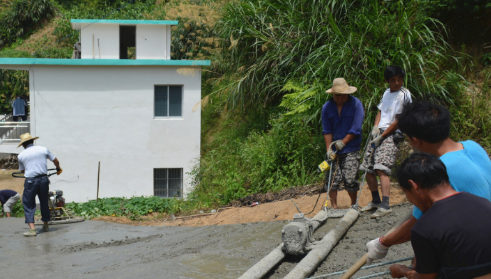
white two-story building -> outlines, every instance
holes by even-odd
[[[80,31],[81,59],[0,58],[0,69],[29,70],[30,117],[28,123],[31,135],[40,137],[35,144],[47,147],[59,160],[63,169],[62,175],[51,177],[51,189],[63,190],[67,201],[83,202],[97,197],[98,167],[100,162],[99,197],[129,197],[136,196],[185,197],[190,190],[190,172],[200,157],[200,110],[193,111],[193,107],[201,100],[201,66],[210,65],[210,61],[198,60],[171,60],[171,25],[176,25],[178,21],[106,20],[71,20],[72,28]],[[16,148],[15,138],[0,143],[0,153],[20,153],[23,147]]]

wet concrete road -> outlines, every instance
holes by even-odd
[[[62,225],[53,225],[48,233],[38,232],[37,236],[27,238],[21,234],[28,230],[22,218],[1,218],[0,223],[0,278],[139,278],[237,278],[281,242],[281,229],[287,222],[277,222],[201,227],[139,227],[94,221]]]
[[[270,252],[281,242],[281,230],[288,221],[200,227],[140,227],[95,221],[51,226],[51,231],[47,233],[40,232],[36,237],[27,238],[21,234],[28,229],[21,218],[0,218],[0,278],[130,278],[134,279],[153,278],[237,278]],[[404,215],[411,211],[409,203],[393,207],[393,213],[378,219],[370,219],[370,213],[364,213],[312,275],[317,276],[349,268],[359,258],[366,252],[365,243],[384,234]],[[287,257],[283,263],[276,267],[268,274],[268,278],[284,278],[302,258]],[[385,260],[393,260],[412,256],[410,242],[391,248]],[[330,219],[314,233],[314,237],[319,240],[336,225],[339,219]],[[388,266],[358,272],[357,277],[387,270]]]

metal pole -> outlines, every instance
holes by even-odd
[[[97,203],[99,199],[99,189],[100,173],[100,162],[99,160],[98,167],[98,171],[97,186]]]

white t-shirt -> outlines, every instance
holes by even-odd
[[[381,101],[377,107],[381,112],[381,116],[380,121],[378,127],[382,129],[387,129],[396,119],[396,115],[401,113],[405,103],[412,103],[411,94],[407,88],[401,87],[400,91],[390,92],[390,88],[385,91]]]
[[[30,178],[38,176],[47,174],[47,159],[52,161],[56,158],[47,148],[40,146],[35,146],[31,144],[23,151],[18,155],[19,170],[25,170],[24,176]]]

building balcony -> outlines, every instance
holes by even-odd
[[[20,142],[20,135],[26,133],[30,133],[30,116],[27,117],[26,121],[22,121],[19,116],[19,121],[13,121],[13,115],[0,115],[0,153],[18,153],[23,150],[16,148]]]

